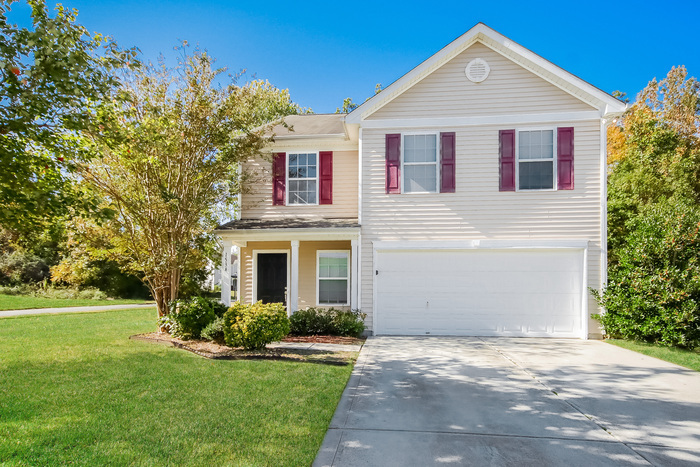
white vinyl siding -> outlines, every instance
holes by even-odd
[[[368,120],[399,118],[433,117],[437,118],[448,117],[527,114],[553,112],[590,111],[592,107],[480,43],[476,43],[370,116]],[[465,75],[465,66],[475,58],[485,59],[491,69],[487,79],[480,83],[472,83]]]
[[[398,196],[385,193],[385,134],[402,132],[399,128],[363,129],[362,258],[361,282],[362,292],[361,310],[368,315],[367,324],[372,325],[372,295],[375,272],[373,268],[373,241],[424,241],[493,239],[516,240],[588,240],[588,287],[601,288],[601,222],[600,121],[593,120],[583,122],[552,122],[552,127],[574,127],[575,141],[575,190],[536,190],[516,192],[499,192],[499,130],[508,128],[496,125],[433,129],[456,132],[456,192],[448,197],[437,194],[405,194]],[[589,296],[589,315],[600,311],[594,299]],[[598,328],[596,321],[589,320],[590,333],[595,334]]]
[[[242,219],[265,219],[286,217],[295,218],[301,216],[312,217],[343,218],[356,218],[358,214],[358,156],[356,151],[333,151],[333,204],[323,205],[312,205],[276,206],[272,205],[272,190],[271,161],[264,159],[254,159],[244,163],[244,172],[254,174],[254,178],[248,186],[249,191],[242,195]],[[286,151],[290,153],[295,151]]]

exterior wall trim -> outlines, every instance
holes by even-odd
[[[527,114],[463,117],[421,118],[362,120],[362,128],[381,129],[399,128],[412,129],[440,127],[456,127],[494,125],[506,125],[513,126],[525,124],[548,124],[562,122],[600,120],[601,116],[599,111],[562,112]]]
[[[560,248],[565,249],[582,249],[587,250],[589,245],[589,240],[584,239],[576,240],[559,240],[555,239],[549,240],[545,239],[541,240],[517,240],[483,239],[481,240],[451,241],[378,241],[372,242],[374,251],[381,250],[408,250],[431,249],[440,250],[463,249],[556,249]]]

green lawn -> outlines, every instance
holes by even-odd
[[[690,350],[686,350],[626,340],[614,339],[608,339],[606,342],[653,357],[685,367],[696,371],[700,371],[700,349]]]
[[[313,461],[352,368],[299,362],[258,360],[218,361],[208,360],[182,350],[146,342],[129,340],[130,335],[154,330],[155,310],[133,309],[112,312],[31,316],[0,319],[0,465],[233,465],[308,466]]]
[[[109,300],[73,299],[53,299],[30,296],[22,295],[10,295],[0,294],[0,310],[30,309],[35,308],[45,308],[64,307],[98,305],[111,305],[134,304],[146,303],[148,301],[142,300],[121,299]]]

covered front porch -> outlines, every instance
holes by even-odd
[[[236,220],[222,226],[215,232],[222,238],[223,248],[221,272],[222,280],[222,301],[229,306],[232,301],[232,291],[241,302],[251,303],[261,300],[265,302],[284,302],[289,314],[306,307],[332,307],[350,309],[359,309],[359,243],[360,227],[356,219],[334,219],[312,220],[283,219],[279,220]],[[239,248],[238,261],[231,261],[233,247]]]

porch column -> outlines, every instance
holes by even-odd
[[[223,247],[221,269],[221,302],[227,306],[231,306],[231,265],[232,243],[231,241],[223,240]]]
[[[299,275],[299,246],[300,242],[297,240],[291,240],[291,263],[290,272],[291,276],[290,284],[291,288],[289,296],[289,313],[291,314],[297,311],[298,307],[298,297]]]
[[[358,296],[358,283],[359,257],[358,250],[359,240],[353,239],[351,242],[351,278],[350,301],[350,305],[352,310],[359,309]]]

